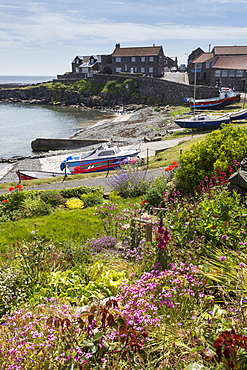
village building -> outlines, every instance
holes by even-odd
[[[130,74],[137,74],[152,77],[162,77],[164,74],[164,64],[165,58],[162,46],[140,47],[121,47],[119,43],[117,43],[112,54],[106,55],[76,56],[72,62],[72,74],[76,74],[80,75],[80,78],[93,77],[96,73],[100,73],[117,75],[125,73]]]
[[[212,51],[204,52],[199,48],[193,51],[188,58],[188,75],[190,84],[195,84],[220,87],[230,87],[240,91],[246,91],[247,69],[247,46],[215,46]]]
[[[112,54],[112,71],[113,75],[123,73],[140,74],[144,76],[155,77],[161,78],[164,74],[164,54],[162,46],[156,46],[155,44],[151,47],[125,47],[123,48],[117,43],[115,49]]]

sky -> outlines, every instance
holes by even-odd
[[[162,45],[165,55],[173,58],[177,57],[179,64],[187,63],[188,55],[199,46],[206,52],[216,46],[247,45],[247,25],[246,21],[247,7],[247,0],[241,0],[138,0],[134,1],[122,0],[43,0],[39,1],[17,0],[2,0],[0,6],[0,76],[54,76],[71,71],[71,63],[75,56],[84,55],[111,54],[117,42],[123,47]]]

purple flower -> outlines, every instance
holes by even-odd
[[[247,266],[243,263],[239,263],[239,267],[242,268],[246,267]]]
[[[221,256],[220,259],[220,261],[225,261],[226,259],[226,257],[225,256]]]
[[[221,238],[223,240],[227,240],[228,236],[227,238],[227,235],[222,235]]]

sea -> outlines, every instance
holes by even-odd
[[[76,108],[59,106],[39,105],[33,105],[22,103],[10,103],[0,102],[0,158],[11,158],[15,156],[29,156],[34,154],[31,148],[31,142],[37,138],[68,138],[72,136],[78,131],[87,127],[88,128],[106,119],[110,119],[114,116],[108,113],[96,110],[83,110]],[[17,85],[34,84],[53,80],[56,76],[0,76],[0,84],[10,84]]]

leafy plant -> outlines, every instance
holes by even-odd
[[[223,172],[226,172],[228,167],[232,165],[233,161],[241,162],[242,159],[246,157],[245,145],[247,138],[247,134],[245,129],[233,126],[234,125],[229,125],[220,130],[216,130],[208,135],[204,140],[193,146],[191,148],[181,155],[179,160],[180,166],[177,171],[176,176],[180,184],[180,188],[187,192],[192,193],[204,178],[213,174],[219,169]]]
[[[147,171],[140,170],[140,168],[136,166],[126,166],[122,166],[122,167],[116,171],[116,174],[112,175],[107,181],[108,185],[112,188],[114,192],[116,192],[121,196],[125,198],[132,197],[136,197],[141,195],[145,193],[150,185],[151,181],[148,177]]]
[[[82,194],[80,197],[80,198],[83,202],[85,207],[91,207],[102,203],[103,201],[103,199],[100,193],[96,193],[90,192],[92,193]]]

